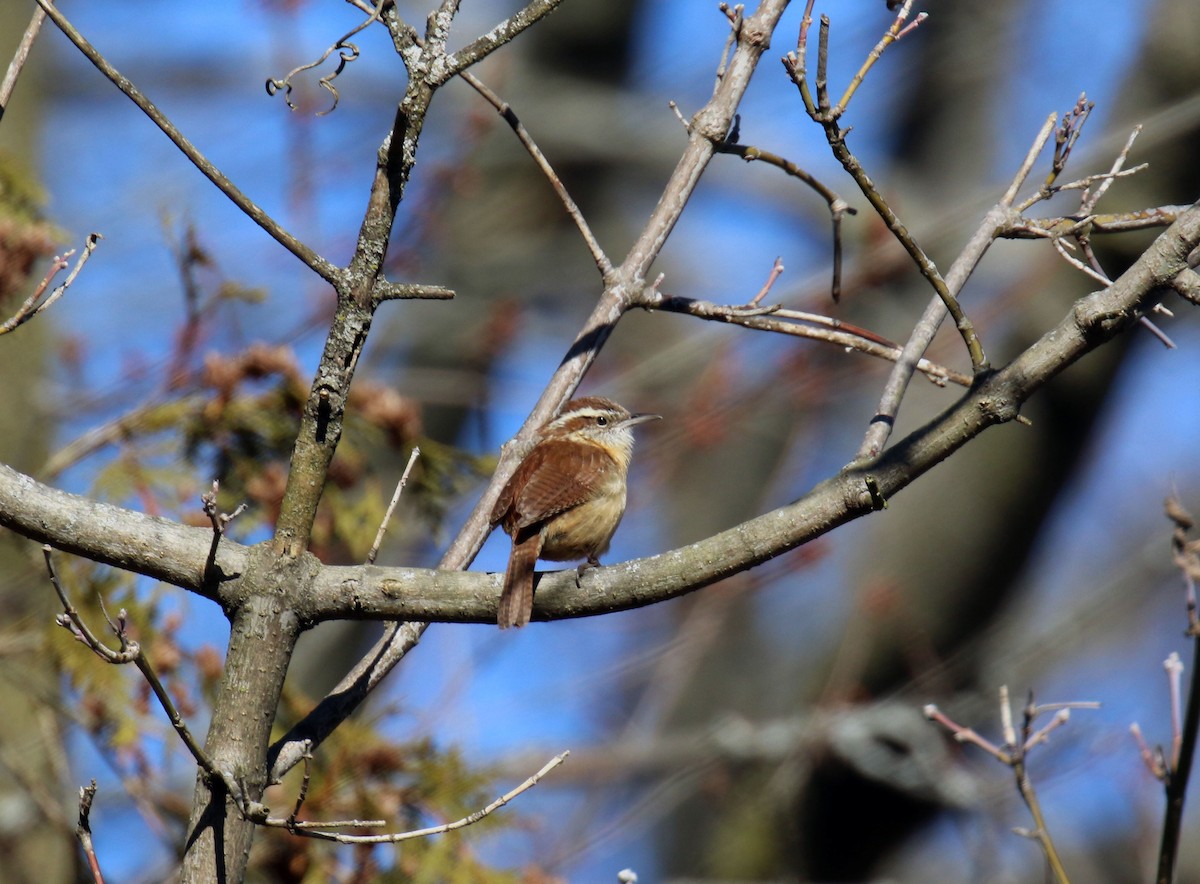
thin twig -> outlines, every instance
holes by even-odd
[[[947,716],[934,704],[927,704],[923,709],[923,713],[927,719],[941,725],[949,731],[957,742],[975,745],[1005,765],[1011,765],[1013,760],[1006,750],[983,737],[971,728],[956,723]]]
[[[927,350],[947,314],[945,303],[940,297],[934,297],[927,306],[904,346],[902,355],[888,377],[875,415],[865,434],[856,456],[856,462],[871,462],[880,455],[890,436],[910,380],[919,360]],[[1009,226],[1017,216],[1013,209],[1013,202],[1055,130],[1056,116],[1052,114],[1044,122],[999,202],[987,213],[946,275],[946,284],[952,293],[958,294],[997,236],[997,232]]]
[[[565,751],[553,758],[538,771],[515,788],[496,799],[484,808],[453,822],[414,831],[374,835],[352,835],[323,831],[329,828],[362,828],[383,826],[385,822],[374,820],[348,820],[328,822],[314,821],[298,821],[293,818],[268,818],[262,824],[269,827],[284,828],[296,835],[347,844],[377,844],[394,843],[446,833],[472,825],[505,805],[537,784],[541,779],[565,760],[570,751]]]
[[[395,490],[379,527],[373,543],[366,558],[366,565],[374,564],[381,544],[388,526],[399,501],[401,495],[416,461],[420,454],[420,447],[414,446],[406,466],[396,486]]]
[[[777,257],[774,262],[767,278],[760,290],[748,303],[748,306],[757,306],[766,296],[771,290],[774,284],[785,270],[781,257]]]
[[[223,535],[228,524],[244,512],[248,508],[246,503],[241,503],[230,513],[221,513],[216,504],[219,491],[219,480],[213,479],[210,491],[205,493],[201,496],[202,506],[205,513],[209,518],[215,535]]]
[[[1140,755],[1148,771],[1158,780],[1165,782],[1167,774],[1167,766],[1166,761],[1160,746],[1152,751],[1146,742],[1138,723],[1134,722],[1130,726],[1130,732],[1139,750]]]
[[[63,607],[64,612],[55,619],[59,625],[71,632],[74,637],[106,662],[119,665],[131,662],[141,652],[137,642],[129,641],[123,633],[118,635],[122,647],[118,652],[109,648],[95,636],[71,602],[59,579],[53,563],[51,546],[44,544],[43,551],[49,577]]]
[[[475,76],[467,72],[462,72],[461,77],[498,112],[512,130],[548,181],[582,236],[602,277],[607,279],[613,268],[610,260],[604,252],[578,206],[570,195],[561,179],[517,116],[511,106]]]
[[[826,201],[830,214],[833,234],[831,298],[835,303],[840,300],[842,272],[842,222],[845,216],[857,214],[857,210],[823,182],[796,164],[778,155],[750,145],[737,144],[732,131],[726,139],[714,143],[715,152],[735,155],[747,162],[761,161],[780,169],[790,176],[797,178],[814,190]],[[680,113],[674,102],[669,105],[686,127],[691,127]]]
[[[927,13],[920,13],[914,21],[905,26],[906,19],[910,13],[914,0],[905,0],[892,24],[868,54],[867,58],[851,80],[838,103],[830,112],[834,119],[840,117],[846,110],[850,101],[870,70],[890,45],[905,36],[922,23],[927,17]]]
[[[893,362],[901,358],[902,352],[900,346],[874,333],[834,318],[773,307],[762,308],[728,307],[701,300],[665,295],[654,289],[646,289],[637,304],[647,310],[662,310],[685,314],[701,319],[728,323],[750,329],[789,335],[824,342]],[[973,380],[970,376],[922,358],[917,362],[917,369],[939,386],[949,382],[968,388]]]
[[[217,552],[222,538],[229,523],[243,513],[247,508],[247,503],[240,503],[232,513],[220,513],[217,507],[217,497],[219,490],[219,481],[214,479],[211,486],[211,490],[201,496],[202,508],[210,520],[213,531],[209,550],[205,563],[205,576],[211,575],[215,567]]]
[[[1067,252],[1067,245],[1061,237],[1050,237],[1051,243],[1056,251],[1067,263],[1104,287],[1111,285],[1111,280],[1105,275],[1089,266],[1079,259]]]
[[[79,801],[78,820],[76,828],[76,836],[84,851],[93,880],[97,884],[105,884],[94,847],[90,825],[90,813],[97,790],[96,780],[92,779],[89,785],[79,789]]]
[[[1003,238],[1037,238],[1049,233],[1062,236],[1073,235],[1078,232],[1092,233],[1117,233],[1165,227],[1173,223],[1188,206],[1162,206],[1127,212],[1093,214],[1088,216],[1069,215],[1051,218],[1035,219],[1022,218],[1019,222],[1001,231],[998,235]]]
[[[35,290],[26,300],[12,317],[0,326],[0,336],[9,333],[46,310],[61,297],[75,280],[102,237],[99,233],[91,233],[85,240],[84,249],[65,280],[58,286],[44,300],[38,301],[54,277],[68,266],[68,259],[76,254],[74,249],[52,259],[51,266]]]
[[[116,624],[109,618],[109,623],[120,644],[120,650],[114,651],[98,639],[74,607],[60,581],[53,563],[52,548],[47,544],[42,547],[50,579],[64,610],[56,619],[57,623],[70,631],[74,637],[106,662],[115,665],[134,664],[148,684],[167,716],[170,723],[198,765],[212,781],[221,783],[232,796],[240,797],[242,792],[223,771],[219,770],[193,736],[166,689],[137,641],[130,640],[126,632],[126,617],[124,609],[120,612]],[[248,814],[251,809],[244,801],[239,801],[243,814]]]
[[[1182,573],[1187,590],[1188,634],[1193,644],[1193,663],[1187,699],[1180,720],[1177,708],[1179,691],[1173,671],[1179,666],[1177,654],[1173,665],[1169,657],[1167,668],[1172,686],[1172,757],[1164,778],[1166,807],[1156,879],[1157,884],[1170,884],[1175,878],[1177,856],[1180,844],[1184,805],[1200,731],[1200,631],[1196,619],[1194,584],[1200,573],[1200,541],[1188,539],[1195,521],[1178,500],[1172,496],[1165,503],[1166,513],[1173,523],[1172,546],[1174,564]]]
[[[168,118],[91,44],[49,0],[35,0],[63,33],[85,56],[102,73],[141,110],[145,113],[188,159],[244,213],[285,248],[321,277],[332,284],[339,282],[342,275],[340,270],[294,236],[246,195],[191,143]]]
[[[1184,667],[1177,652],[1171,652],[1163,665],[1168,678],[1168,684],[1170,703],[1172,746],[1170,756],[1170,769],[1174,770],[1178,765],[1182,742],[1182,697],[1181,686]]]
[[[736,46],[741,34],[744,21],[744,4],[737,4],[731,8],[726,2],[721,2],[717,7],[726,17],[730,24],[730,31],[717,66],[714,87],[714,94],[725,74],[730,54]]]
[[[379,19],[387,0],[379,0],[378,6],[374,7],[367,18],[328,47],[320,57],[313,61],[295,68],[281,79],[268,79],[266,83],[266,92],[273,96],[283,89],[285,101],[289,109],[296,110],[297,106],[290,100],[293,89],[292,78],[298,74],[316,68],[325,62],[335,51],[339,53],[338,63],[334,71],[318,80],[319,86],[331,94],[333,102],[328,109],[317,112],[317,116],[327,115],[336,109],[339,99],[339,93],[333,82],[342,72],[347,65],[359,58],[360,52],[357,45],[349,42],[350,38],[355,36]]]
[[[935,264],[880,192],[848,145],[846,139],[847,131],[840,126],[840,116],[865,75],[885,48],[897,39],[913,2],[906,0],[897,17],[850,85],[837,106],[829,107],[825,76],[827,64],[828,18],[822,15],[816,80],[817,106],[813,107],[803,62],[804,46],[783,58],[784,67],[799,89],[809,116],[821,126],[834,156],[851,176],[891,233],[910,256],[921,273],[931,285],[953,319],[971,359],[973,373],[980,376],[988,370],[987,358],[973,324],[963,311],[955,295]]]
[[[1018,735],[1009,698],[1008,688],[1004,684],[999,691],[999,709],[1004,743],[1000,747],[980,736],[974,731],[952,721],[932,704],[925,706],[923,711],[927,718],[943,726],[960,742],[974,744],[1013,770],[1018,790],[1034,821],[1035,828],[1031,831],[1017,831],[1039,842],[1054,880],[1059,884],[1067,884],[1068,878],[1054,844],[1049,834],[1039,802],[1028,773],[1026,762],[1029,751],[1048,740],[1049,733],[1068,722],[1071,708],[1095,709],[1099,704],[1091,702],[1073,702],[1036,705],[1031,691],[1024,709],[1021,729]],[[1055,714],[1047,725],[1035,731],[1034,722],[1041,713],[1055,709]]]

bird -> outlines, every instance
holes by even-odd
[[[606,552],[626,507],[628,470],[634,441],[632,429],[635,425],[662,418],[657,414],[636,414],[606,398],[591,396],[568,401],[558,416],[539,429],[536,442],[504,486],[492,510],[489,523],[500,526],[513,539],[496,618],[500,629],[527,625],[532,614],[534,569],[537,560],[564,561],[587,559],[581,570],[599,565],[599,556]]]

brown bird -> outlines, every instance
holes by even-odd
[[[569,401],[561,413],[539,431],[538,440],[506,484],[492,510],[491,525],[500,524],[513,540],[498,611],[500,629],[528,624],[532,613],[534,568],[537,560],[563,561],[586,559],[589,566],[598,566],[598,557],[606,551],[625,510],[627,474],[632,452],[634,425],[662,417],[656,414],[633,414],[613,401],[598,397],[585,397]]]

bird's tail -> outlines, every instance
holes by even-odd
[[[515,536],[505,575],[503,588],[498,608],[498,624],[501,629],[525,626],[530,620],[532,611],[534,590],[533,583],[536,562],[540,554],[543,540],[542,532],[538,530],[526,536],[519,533]]]

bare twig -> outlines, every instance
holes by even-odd
[[[781,257],[777,257],[765,282],[758,293],[748,302],[748,306],[757,306],[766,296],[771,290],[774,284],[780,276],[785,270]]]
[[[64,34],[87,58],[104,75],[141,110],[149,117],[189,160],[241,210],[279,243],[330,284],[340,281],[341,271],[295,237],[247,196],[185,137],[179,130],[132,82],[113,67],[49,0],[35,0],[38,4]]]
[[[603,250],[579,208],[570,195],[560,178],[508,103],[503,100],[481,81],[470,73],[464,72],[460,76],[496,110],[511,128],[548,181],[582,236],[602,277],[607,278],[612,271],[612,263]]]
[[[210,491],[203,494],[201,498],[204,511],[211,521],[214,535],[221,536],[228,524],[244,512],[247,508],[247,504],[243,502],[236,507],[231,513],[221,513],[216,504],[219,491],[219,481],[214,478]]]
[[[973,324],[963,311],[954,292],[912,233],[896,214],[850,149],[846,140],[847,130],[842,128],[839,121],[850,99],[883,50],[899,37],[912,4],[911,0],[906,1],[891,26],[874,49],[836,106],[829,106],[826,78],[829,19],[822,15],[818,56],[818,67],[815,81],[817,100],[815,106],[808,86],[805,64],[807,28],[803,23],[797,49],[783,58],[784,67],[799,90],[809,117],[821,125],[834,156],[851,176],[891,233],[908,253],[922,274],[930,284],[954,321],[970,356],[973,372],[978,376],[989,370],[986,356]]]
[[[909,382],[919,360],[927,350],[947,314],[946,305],[940,297],[934,297],[929,303],[905,345],[902,355],[889,375],[874,418],[867,430],[856,456],[857,462],[871,462],[881,453],[891,433]],[[987,213],[946,275],[946,283],[952,293],[958,294],[996,237],[997,231],[1006,227],[1015,216],[1013,204],[1020,189],[1032,171],[1037,159],[1054,132],[1056,117],[1052,114],[1044,122],[999,202]]]
[[[78,820],[76,828],[76,836],[80,843],[84,852],[93,881],[97,884],[105,884],[94,847],[90,825],[90,813],[97,790],[96,780],[92,779],[89,785],[79,789],[79,803]]]
[[[1152,751],[1146,742],[1139,725],[1135,722],[1130,725],[1130,730],[1146,768],[1158,781],[1165,781],[1167,774],[1167,764],[1161,748],[1157,747]]]
[[[1094,209],[1115,178],[1129,176],[1148,168],[1148,163],[1126,170],[1123,167],[1142,126],[1135,126],[1107,172],[1089,176],[1063,185],[1044,184],[1041,190],[1022,205],[1027,207],[1058,192],[1069,190],[1083,190],[1078,211],[1069,225],[1056,224],[1046,229],[1056,232],[1045,234],[1059,255],[1073,267],[1104,286],[1111,284],[1111,280],[1101,265],[1091,246],[1090,236],[1094,228]],[[1048,182],[1059,175],[1092,106],[1082,95],[1074,110],[1058,131],[1054,164]],[[1155,323],[1145,316],[1141,316],[1137,321],[1169,349],[1175,349],[1176,345]],[[1074,240],[1086,258],[1085,262],[1068,253],[1067,249],[1072,247],[1065,239],[1069,236]],[[1020,226],[1033,235],[1043,235],[1041,229],[1029,226],[1022,222]],[[1092,186],[1098,182],[1100,186],[1093,191]]]
[[[211,576],[214,570],[218,548],[227,526],[231,521],[243,513],[247,508],[247,503],[240,503],[232,513],[220,513],[216,504],[219,488],[219,480],[213,479],[210,492],[204,493],[201,497],[202,506],[212,525],[212,539],[204,567],[206,576]]]
[[[736,143],[740,119],[735,115],[735,125],[725,139],[714,143],[715,152],[736,155],[748,162],[761,161],[773,166],[800,180],[820,195],[826,202],[830,212],[833,235],[833,249],[831,297],[834,302],[839,302],[841,293],[842,263],[842,222],[845,216],[857,214],[857,209],[851,206],[838,194],[810,173],[792,162],[778,155],[753,146]],[[685,127],[690,127],[673,101],[670,106]]]
[[[1187,206],[1162,206],[1128,212],[1095,214],[1087,216],[1072,215],[1041,219],[1023,218],[1017,223],[1002,230],[998,235],[1004,238],[1032,238],[1041,237],[1048,233],[1063,236],[1073,235],[1078,232],[1092,233],[1117,233],[1169,226]]]
[[[1050,169],[1039,190],[1018,207],[1018,211],[1022,212],[1037,202],[1047,199],[1053,194],[1055,182],[1064,170],[1071,152],[1094,105],[1086,99],[1086,94],[1081,94],[1074,107],[1065,114],[1055,133],[1055,146]]]
[[[851,80],[838,103],[828,112],[835,120],[845,112],[852,98],[870,70],[890,45],[910,33],[927,18],[927,14],[922,12],[910,23],[905,24],[913,4],[913,0],[905,0],[892,24],[869,53],[863,64]]]
[[[58,577],[52,558],[52,548],[47,544],[42,547],[50,581],[65,611],[55,619],[58,624],[72,633],[76,640],[82,643],[105,662],[120,665],[132,662],[140,652],[140,648],[136,642],[129,641],[123,631],[118,633],[120,644],[120,651],[115,651],[109,648],[95,636],[72,604]]]
[[[1071,266],[1102,286],[1106,287],[1111,284],[1111,280],[1103,273],[1092,268],[1068,252],[1068,246],[1061,237],[1051,237],[1051,242],[1056,252]]]
[[[50,267],[40,283],[12,317],[0,326],[0,335],[9,333],[46,310],[61,297],[75,280],[102,237],[99,233],[92,233],[86,238],[83,252],[79,257],[65,280],[58,286],[43,300],[39,300],[55,276],[68,266],[68,259],[75,254],[75,250],[71,250],[53,259]]]
[[[728,323],[750,329],[790,335],[825,342],[887,360],[895,361],[903,357],[900,346],[870,331],[831,317],[783,309],[776,306],[751,308],[723,306],[706,301],[662,294],[655,288],[643,290],[638,304],[645,309],[682,313],[702,319]],[[922,358],[917,362],[917,369],[939,386],[949,382],[968,388],[972,380],[970,376]]]
[[[346,844],[381,844],[394,843],[446,833],[472,825],[505,805],[534,786],[553,769],[562,764],[570,752],[565,751],[550,760],[542,768],[519,785],[480,810],[453,822],[413,831],[373,835],[353,835],[324,831],[331,828],[359,828],[378,827],[384,825],[384,821],[373,820],[311,821],[297,821],[294,816],[287,818],[267,818],[262,824],[269,827],[282,828],[300,836]]]
[[[170,723],[200,768],[215,782],[221,783],[229,794],[237,797],[243,813],[249,818],[258,811],[258,806],[252,806],[242,798],[242,792],[226,773],[218,769],[193,736],[166,689],[139,644],[127,636],[125,610],[120,611],[116,624],[109,617],[109,623],[120,644],[119,650],[114,651],[98,639],[74,607],[60,581],[53,563],[51,546],[43,545],[43,551],[49,577],[64,610],[56,619],[56,623],[71,632],[74,637],[107,663],[118,665],[133,663],[145,679],[167,716]]]
[[[1048,741],[1049,733],[1068,722],[1071,708],[1097,708],[1099,704],[1088,702],[1076,702],[1035,705],[1031,691],[1025,707],[1019,736],[1015,724],[1007,686],[1001,686],[999,693],[999,707],[1004,744],[999,746],[985,739],[972,730],[952,721],[931,704],[923,708],[926,717],[947,729],[957,741],[974,744],[1013,770],[1018,790],[1034,821],[1035,830],[1021,833],[1039,842],[1054,880],[1060,884],[1066,884],[1068,878],[1046,826],[1037,796],[1028,775],[1026,760],[1028,752],[1036,746]],[[1034,731],[1034,721],[1042,712],[1057,710],[1050,722],[1041,728]]]
[[[1188,538],[1195,522],[1180,501],[1171,496],[1165,503],[1166,514],[1173,523],[1172,542],[1173,561],[1183,576],[1187,590],[1187,605],[1188,633],[1193,645],[1193,664],[1186,704],[1180,711],[1182,665],[1177,654],[1169,656],[1164,666],[1168,671],[1172,710],[1172,751],[1163,779],[1165,789],[1166,807],[1156,880],[1160,884],[1170,884],[1175,878],[1177,855],[1180,844],[1184,805],[1200,731],[1200,626],[1197,622],[1195,595],[1195,583],[1200,574],[1200,541]]]
[[[374,564],[388,525],[393,515],[409,476],[420,453],[419,447],[414,446],[406,466],[396,486],[394,493],[386,510],[372,545],[366,558],[366,564]]]
[[[328,47],[320,57],[313,61],[295,68],[281,79],[268,79],[266,83],[266,92],[273,96],[283,89],[286,105],[294,111],[298,107],[290,100],[293,89],[292,78],[298,74],[316,68],[325,62],[335,51],[339,53],[338,63],[334,71],[318,80],[319,86],[331,94],[333,103],[328,109],[316,112],[318,116],[323,116],[335,110],[339,101],[339,93],[333,82],[342,72],[346,65],[356,60],[360,54],[358,46],[348,41],[379,19],[387,0],[379,0],[378,6],[374,7],[367,18]]]
[[[983,737],[971,728],[956,723],[943,713],[939,709],[935,704],[927,704],[922,711],[926,718],[940,725],[950,732],[957,742],[971,744],[976,746],[1006,765],[1011,765],[1012,760],[1008,751]]]
[[[1181,686],[1184,667],[1177,652],[1171,652],[1163,663],[1164,669],[1167,674],[1170,704],[1172,744],[1169,758],[1171,770],[1175,770],[1178,765],[1182,742],[1182,697]]]

